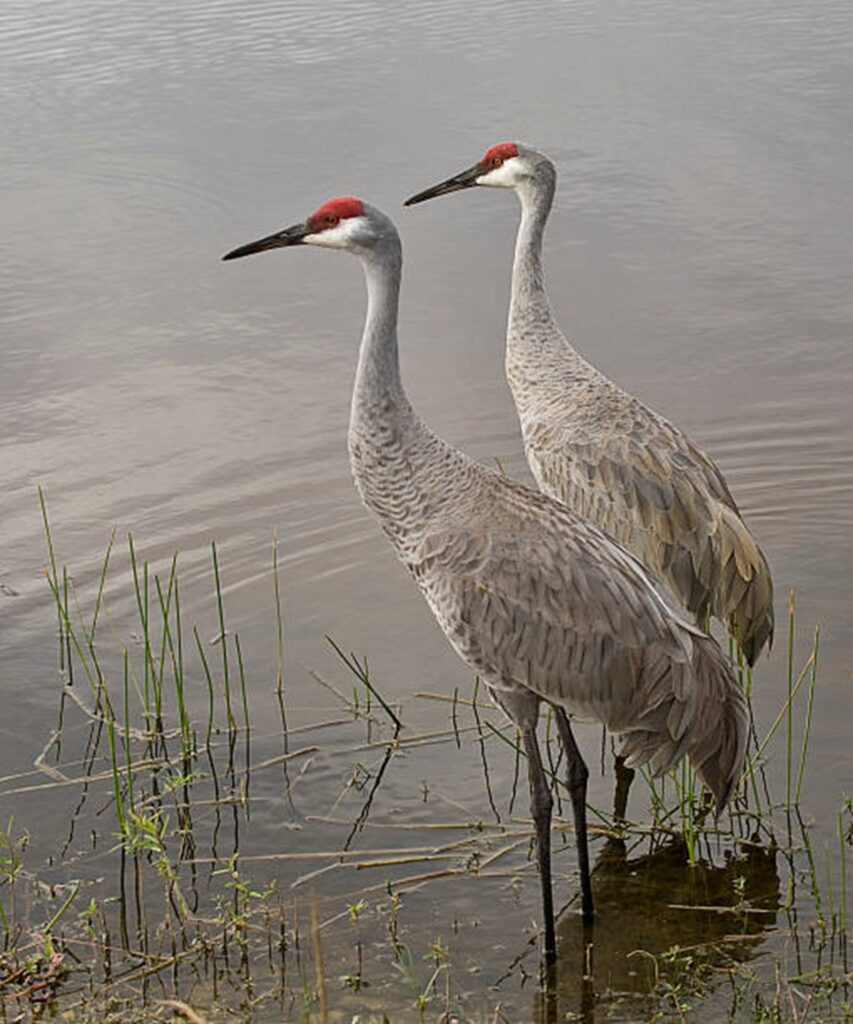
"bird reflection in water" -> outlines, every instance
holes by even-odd
[[[674,981],[679,965],[660,956],[677,946],[692,957],[691,970],[751,960],[757,953],[767,932],[774,926],[781,896],[775,850],[749,845],[721,867],[700,862],[690,866],[685,845],[674,842],[650,854],[628,858],[624,842],[611,840],[600,854],[592,876],[597,916],[593,926],[585,926],[579,914],[567,913],[558,923],[558,959],[552,985],[540,994],[533,1020],[546,1024],[573,1019],[589,1024],[599,1021],[639,1021],[647,1018],[656,981]]]

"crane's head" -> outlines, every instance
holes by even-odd
[[[547,170],[548,175],[553,175],[553,165],[544,155],[519,143],[513,142],[503,142],[492,146],[476,164],[446,180],[407,199],[403,205],[410,206],[446,194],[475,186],[515,189],[535,179]]]
[[[222,259],[226,261],[281,247],[300,245],[313,245],[350,251],[362,255],[374,249],[385,240],[398,238],[391,222],[383,213],[354,197],[337,197],[327,201],[304,221],[253,242],[241,246],[227,253]]]

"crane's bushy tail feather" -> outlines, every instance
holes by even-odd
[[[749,713],[745,698],[727,660],[714,639],[694,634],[690,637],[692,648],[691,667],[671,665],[666,675],[658,675],[646,692],[646,710],[634,726],[622,734],[622,752],[630,768],[648,763],[653,775],[658,776],[675,767],[684,755],[688,755],[698,775],[713,795],[718,815],[722,812],[742,775],[749,729]],[[666,697],[661,693],[666,686]]]
[[[749,665],[753,666],[765,643],[770,649],[773,640],[774,626],[773,589],[769,566],[762,552],[737,514],[723,506],[717,532],[720,546],[721,576],[716,601],[715,613],[728,624],[729,630],[736,639]]]
[[[746,700],[726,658],[714,640],[708,638],[694,640],[693,664],[699,696],[695,726],[688,745],[688,754],[699,776],[714,796],[718,816],[726,806],[742,775],[749,732],[749,712]]]

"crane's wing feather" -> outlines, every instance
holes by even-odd
[[[516,682],[580,715],[593,717],[618,730],[664,701],[687,698],[692,628],[670,613],[636,561],[606,535],[556,503],[504,481],[502,501],[482,503],[493,511],[489,516],[473,514],[465,523],[441,528],[424,536],[412,567],[442,625],[461,655],[490,676]]]
[[[650,571],[667,582],[687,609],[701,622],[709,611],[730,624],[751,662],[773,631],[772,584],[767,561],[744,524],[723,477],[714,463],[679,431],[629,396],[623,408],[596,411],[592,420],[579,429],[576,423],[530,422],[525,425],[525,441],[530,465],[542,489],[591,519],[637,554]]]

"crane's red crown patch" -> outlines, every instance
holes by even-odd
[[[364,204],[356,197],[337,197],[329,200],[316,210],[308,219],[308,223],[312,231],[319,232],[335,226],[342,220],[362,215],[364,211]]]
[[[518,148],[516,144],[511,142],[502,142],[492,147],[487,151],[482,159],[481,164],[487,167],[498,167],[507,160],[518,155]]]

